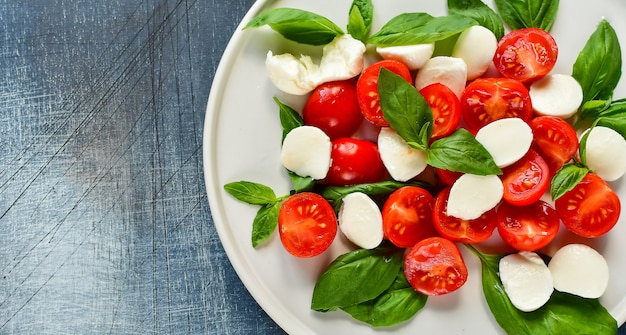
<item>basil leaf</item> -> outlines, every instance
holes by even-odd
[[[401,268],[394,283],[383,294],[372,300],[357,305],[341,308],[355,319],[356,319],[376,327],[385,327],[397,325],[410,319],[425,306],[428,297],[415,291],[407,281],[404,275],[403,268]]]
[[[300,43],[312,45],[322,45],[330,43],[336,37],[344,34],[343,30],[327,18],[311,12],[299,9],[291,8],[274,8],[263,12],[254,17],[243,29],[256,28],[266,25],[269,25],[274,30],[290,40]]]
[[[556,18],[559,2],[558,0],[494,0],[501,17],[512,30],[531,27],[540,28],[549,32]]]
[[[284,140],[285,137],[292,129],[305,125],[302,117],[299,113],[289,106],[281,102],[278,98],[274,97],[274,100],[279,107],[279,115],[281,124],[283,128],[282,140]]]
[[[590,121],[595,121],[600,115],[600,114],[610,106],[611,102],[610,100],[591,100],[582,104],[578,112],[579,116],[576,122],[576,127],[580,126],[583,122]]]
[[[255,248],[260,244],[268,239],[275,230],[278,224],[278,217],[281,205],[281,201],[276,203],[268,204],[259,209],[253,221],[251,240],[253,248]]]
[[[479,143],[471,133],[464,129],[460,128],[449,136],[437,140],[432,143],[428,151],[426,160],[427,164],[437,168],[458,172],[479,175],[487,175],[502,174],[501,168],[498,168],[489,152]]]
[[[448,0],[448,13],[452,15],[456,15],[468,17],[475,20],[480,25],[485,27],[492,31],[499,41],[505,33],[504,27],[500,16],[482,1],[480,0]]]
[[[335,210],[339,210],[342,203],[342,199],[347,195],[356,192],[360,192],[370,196],[387,195],[404,186],[414,186],[426,188],[433,187],[423,182],[404,183],[395,181],[383,181],[383,182],[360,184],[349,186],[328,186],[317,191],[323,197],[329,201]]]
[[[381,47],[422,44],[432,43],[443,40],[460,33],[470,27],[478,23],[471,18],[465,16],[453,15],[434,17],[425,13],[404,13],[393,18],[376,33],[368,39],[368,43]]]
[[[596,29],[587,41],[583,49],[579,54],[573,66],[572,76],[579,82],[583,89],[583,104],[593,100],[611,100],[614,90],[618,83],[621,76],[622,61],[619,41],[615,31],[607,20],[602,20]]]
[[[349,20],[347,28],[348,33],[354,38],[359,40],[365,42],[370,31],[373,19],[373,12],[374,8],[371,0],[354,0],[349,13]]]
[[[380,104],[384,118],[390,125],[407,143],[419,149],[426,150],[428,146],[428,141],[424,141],[424,137],[430,138],[432,127],[427,130],[427,136],[419,136],[424,132],[423,126],[433,123],[432,112],[428,104],[422,95],[409,83],[400,76],[382,67],[378,79],[378,89],[380,100]]]
[[[315,184],[315,180],[314,180],[310,177],[302,177],[291,171],[288,171],[288,174],[291,180],[292,185],[294,189],[294,193],[297,193],[305,191],[310,191],[314,188]]]
[[[626,139],[626,100],[622,99],[617,101],[612,102],[608,108],[600,114],[596,121],[596,125],[601,126],[608,127],[618,132]]]
[[[311,307],[314,310],[323,312],[359,304],[374,299],[390,287],[403,263],[403,250],[393,247],[382,246],[371,250],[359,249],[340,256],[332,262],[318,280],[314,288]]]
[[[551,181],[551,195],[554,202],[563,195],[574,188],[584,177],[589,171],[586,167],[575,164],[566,164],[557,172]]]
[[[232,182],[225,185],[224,186],[225,191],[238,200],[253,205],[264,205],[276,203],[278,200],[274,192],[270,187],[257,183],[246,181],[240,181],[238,182]]]

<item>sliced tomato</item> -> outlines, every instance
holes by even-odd
[[[529,82],[539,79],[549,73],[553,68],[557,60],[558,54],[558,48],[554,39],[550,34],[543,30],[538,28],[526,28],[515,30],[507,34],[499,41],[498,46],[493,59],[496,69],[505,77],[525,82]]]
[[[419,242],[409,250],[405,256],[404,265],[404,271],[406,279],[417,292],[430,296],[447,294],[456,290],[463,286],[467,279],[468,273],[466,265],[458,248],[453,242],[441,237],[430,237]]]
[[[357,96],[361,111],[366,120],[378,126],[389,126],[388,122],[384,120],[383,113],[380,106],[380,99],[378,91],[378,78],[381,67],[403,77],[407,82],[412,83],[412,78],[409,69],[402,62],[395,60],[381,60],[367,67],[360,76],[357,83]]]
[[[351,138],[341,138],[332,140],[331,159],[331,165],[326,177],[323,181],[329,185],[343,186],[357,184],[378,182],[383,180],[386,175],[386,170],[379,153],[377,145],[370,141]]]
[[[422,188],[414,186],[405,186],[393,192],[384,203],[382,211],[383,225],[383,231],[388,240],[398,247],[405,248],[411,247],[421,240],[425,238],[437,235],[432,222],[432,216],[434,199],[428,191]]]
[[[464,90],[460,99],[463,117],[470,130],[476,131],[486,125],[494,121],[505,118],[517,117],[527,122],[532,118],[533,112],[530,96],[527,88],[520,82],[516,80],[505,78],[478,78],[469,84]]]
[[[563,165],[571,160],[577,153],[579,146],[578,138],[575,130],[569,123],[559,117],[547,116],[540,116],[532,119],[530,125],[533,132],[533,142],[532,146],[546,161],[550,169],[551,175],[554,175]]]
[[[332,139],[343,137],[348,137],[355,133],[361,124],[363,119],[357,99],[356,86],[354,80],[344,80],[324,83],[319,86],[312,92],[303,108],[302,116],[305,124],[315,126],[321,129]]]
[[[530,204],[540,199],[546,191],[550,183],[550,171],[547,163],[536,151],[529,149],[525,156],[511,166],[505,168],[501,177],[504,188],[503,199],[511,204],[521,206]]]
[[[281,242],[287,251],[294,256],[303,258],[316,256],[328,249],[334,240],[337,232],[337,220],[332,207],[327,200],[317,194],[309,192],[303,192],[292,195],[283,202],[280,209],[278,219],[278,228]]]
[[[618,221],[621,208],[619,197],[610,187],[606,182],[597,175],[592,173],[588,173],[579,184],[559,198],[555,202],[556,210],[566,228],[575,234],[583,237],[590,238],[602,236],[612,229]]]
[[[555,209],[548,204],[542,201],[537,201],[533,203],[525,206],[517,206],[506,203],[502,203],[498,208],[497,213],[497,226],[498,232],[502,239],[509,245],[517,250],[524,251],[535,251],[548,245],[555,237],[558,232],[560,224],[560,219]]]
[[[465,220],[447,215],[447,205],[451,187],[447,187],[438,194],[435,200],[435,204],[433,210],[433,223],[436,230],[441,236],[451,240],[466,243],[476,243],[485,241],[492,235],[496,227],[496,210],[494,209],[488,211],[475,220]]]
[[[461,119],[461,107],[459,99],[451,89],[440,83],[434,83],[423,88],[419,91],[425,99],[431,109],[433,118],[433,127],[431,139],[435,140],[451,134],[459,126]]]

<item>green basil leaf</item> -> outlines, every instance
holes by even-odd
[[[426,162],[430,165],[437,168],[458,172],[479,175],[487,175],[502,174],[501,168],[498,168],[489,152],[479,143],[471,133],[464,129],[460,128],[449,136],[437,140],[432,143],[427,153]]]
[[[555,201],[563,195],[574,188],[584,177],[589,171],[587,168],[576,164],[566,164],[557,172],[551,181],[551,195],[553,200]]]
[[[285,137],[292,129],[305,125],[302,117],[299,113],[289,106],[281,102],[278,98],[274,97],[274,101],[279,107],[279,114],[281,125],[283,129],[282,139],[284,140]]]
[[[292,185],[294,189],[294,193],[297,193],[306,191],[310,191],[314,188],[315,184],[315,180],[310,177],[302,177],[291,171],[288,171],[288,174],[291,180]]]
[[[559,0],[494,0],[501,17],[512,30],[531,27],[540,28],[549,32],[556,18],[559,4]]]
[[[615,31],[607,20],[602,20],[596,29],[587,41],[583,49],[579,54],[573,66],[572,76],[579,82],[583,89],[583,104],[593,100],[611,100],[613,92],[619,81],[622,67],[621,50],[618,38]]]
[[[374,7],[371,0],[354,0],[349,13],[349,20],[347,28],[348,33],[354,38],[359,40],[365,42],[370,31],[373,19],[373,15]]]
[[[608,127],[618,132],[626,139],[626,99],[613,101],[608,108],[601,112],[596,120],[595,125],[601,126]]]
[[[425,188],[430,188],[434,187],[423,182],[415,182],[405,183],[394,181],[383,181],[383,182],[359,184],[350,186],[328,186],[317,190],[320,195],[329,201],[334,209],[338,211],[342,203],[342,199],[347,195],[356,192],[360,192],[366,194],[371,197],[374,196],[387,195],[404,186],[415,186]]]
[[[381,47],[409,45],[433,43],[453,36],[478,23],[473,19],[465,16],[453,15],[434,17],[425,13],[404,13],[393,18],[387,23],[376,33],[368,39],[368,43]]]
[[[600,114],[610,106],[611,102],[610,100],[591,100],[582,104],[578,112],[579,116],[576,122],[576,127],[579,127],[582,123],[590,121],[595,121],[600,115]]]
[[[405,322],[413,317],[425,306],[428,297],[415,291],[407,281],[404,275],[403,268],[401,268],[394,283],[383,293],[375,299],[357,305],[341,308],[346,312],[356,319],[376,327],[387,327],[396,325]]]
[[[475,20],[479,24],[487,28],[492,31],[499,41],[505,33],[504,27],[501,19],[499,15],[482,1],[480,0],[448,0],[448,13],[452,15],[456,15],[468,17]]]
[[[340,256],[332,262],[318,280],[314,288],[311,306],[312,310],[324,312],[355,305],[374,299],[390,287],[403,263],[403,250],[394,247],[382,246],[371,250],[359,249]]]
[[[272,29],[279,33],[287,39],[300,43],[312,45],[322,45],[330,43],[336,37],[344,34],[343,30],[327,18],[311,12],[299,9],[291,8],[275,8],[263,12],[254,17],[243,29],[257,28],[268,24]]]
[[[240,181],[238,182],[232,182],[225,185],[224,186],[225,191],[238,200],[253,205],[264,205],[276,203],[278,200],[274,192],[270,187],[257,183],[246,181]]]
[[[255,248],[270,237],[275,230],[278,224],[278,217],[281,205],[281,202],[277,202],[272,204],[267,204],[259,209],[253,221],[251,240],[253,248]]]
[[[422,95],[413,86],[400,76],[382,67],[378,79],[378,89],[380,100],[380,104],[384,118],[390,125],[407,143],[412,144],[421,150],[426,150],[428,146],[428,141],[424,142],[423,129],[424,125],[431,125],[433,121],[432,116],[432,112],[428,104]],[[430,130],[426,130],[429,138],[433,128],[429,126]]]

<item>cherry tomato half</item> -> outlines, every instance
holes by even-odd
[[[496,210],[494,209],[488,211],[475,220],[465,220],[447,215],[447,205],[451,187],[447,187],[438,194],[435,200],[435,204],[433,210],[433,223],[436,230],[441,236],[451,240],[466,243],[476,243],[485,241],[492,235],[496,227]]]
[[[317,194],[309,192],[303,192],[292,195],[283,202],[280,209],[278,219],[278,228],[281,241],[285,249],[291,254],[297,257],[312,257],[320,254],[329,248],[335,238],[337,231],[337,220],[332,207],[327,200]]]
[[[403,77],[407,82],[412,83],[412,78],[409,69],[402,63],[396,60],[381,60],[367,67],[360,76],[357,83],[357,96],[361,111],[366,120],[378,126],[390,126],[384,119],[380,105],[380,99],[378,91],[378,78],[380,71],[383,67],[388,70]]]
[[[577,153],[579,146],[578,138],[575,130],[569,123],[559,117],[547,116],[540,116],[534,118],[530,121],[530,125],[533,132],[533,142],[532,146],[546,161],[550,169],[551,175],[554,175],[563,165],[571,160]]]
[[[378,182],[383,180],[386,174],[386,170],[380,157],[377,145],[370,141],[351,138],[340,138],[332,141],[331,158],[331,165],[324,182],[329,185],[343,186],[357,184]]]
[[[359,127],[362,123],[363,119],[357,99],[356,86],[353,80],[327,82],[317,87],[310,95],[303,109],[303,118],[305,124],[315,126],[321,129],[332,139],[351,136]]]
[[[546,191],[550,183],[550,171],[547,163],[538,153],[531,149],[529,149],[525,156],[511,166],[505,168],[501,177],[504,188],[504,192],[503,196],[504,200],[511,204],[521,206],[530,204],[540,199]]]
[[[382,210],[383,226],[383,230],[385,235],[390,242],[399,247],[404,248],[412,247],[419,241],[425,238],[437,235],[432,222],[432,216],[434,199],[430,193],[422,188],[414,186],[405,186],[393,192],[385,202]]]
[[[559,198],[555,202],[555,208],[566,228],[577,235],[588,238],[592,238],[602,236],[613,228],[617,222],[619,218],[621,207],[618,195],[611,189],[609,185],[596,174],[588,173],[579,184]]]
[[[537,28],[525,28],[510,32],[499,41],[498,46],[493,59],[496,69],[505,77],[525,82],[529,82],[539,79],[549,73],[553,68],[556,62],[558,54],[557,44],[552,36],[544,30]]]
[[[500,119],[506,118],[517,117],[527,122],[532,118],[533,112],[530,96],[527,88],[520,82],[512,79],[504,78],[478,78],[469,84],[464,90],[460,99],[463,117],[465,121],[470,129],[476,131],[487,124]]]
[[[454,291],[461,287],[466,282],[468,274],[467,268],[458,247],[452,242],[442,237],[430,237],[419,242],[409,250],[405,256],[404,265],[404,271],[406,279],[416,291],[426,295],[440,295],[449,293]]]
[[[517,206],[509,204],[505,202],[498,207],[497,214],[497,226],[498,232],[502,239],[509,245],[517,250],[524,251],[534,251],[544,247],[550,243],[555,237],[559,229],[560,224],[560,220],[556,210],[546,203],[542,201],[537,201],[526,206]]]
[[[440,83],[434,83],[423,88],[419,91],[425,99],[431,109],[433,117],[433,127],[431,139],[436,139],[441,138],[450,134],[459,126],[461,119],[461,107],[459,99],[453,91],[446,86]]]
[[[461,176],[463,175],[463,173],[437,168],[435,168],[435,173],[437,177],[441,184],[448,186],[449,186],[453,185],[456,180]]]

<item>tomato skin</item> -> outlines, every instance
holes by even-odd
[[[383,229],[385,237],[396,246],[403,248],[411,247],[424,238],[435,236],[437,235],[432,222],[432,213],[434,202],[434,198],[429,192],[422,188],[414,186],[406,186],[398,189],[391,194],[384,204],[382,209]]]
[[[458,247],[452,242],[442,237],[430,237],[419,242],[409,250],[405,256],[404,267],[405,278],[416,291],[429,296],[441,295],[449,293],[454,291],[461,287],[466,282],[468,274],[467,268]]]
[[[533,115],[532,105],[528,89],[520,82],[516,80],[505,78],[478,78],[465,87],[460,100],[463,117],[471,131],[475,131],[492,122],[501,119],[515,117],[520,118],[526,122],[530,121]]]
[[[351,138],[341,138],[332,140],[331,159],[331,165],[326,177],[323,181],[329,185],[342,186],[365,183],[370,183],[382,181],[386,175],[386,170],[379,153],[377,145],[370,141]]]
[[[464,173],[437,168],[435,168],[435,173],[440,183],[444,185],[450,186],[454,184],[454,182]]]
[[[498,208],[497,213],[497,226],[498,232],[502,239],[510,246],[520,251],[535,251],[548,245],[557,235],[560,225],[560,219],[555,209],[548,204],[542,201],[537,201],[525,206],[517,206],[506,203],[502,203]]]
[[[612,229],[618,221],[621,209],[621,205],[618,195],[612,190],[608,184],[597,175],[592,173],[588,173],[579,184],[559,198],[555,202],[555,208],[566,228],[573,233],[582,237],[591,238],[602,236]]]
[[[538,152],[546,161],[549,167],[552,176],[566,163],[570,161],[576,154],[579,148],[578,138],[575,130],[569,123],[559,117],[549,116],[540,116],[532,119],[530,124],[533,134],[533,141],[532,148]]]
[[[278,228],[281,241],[285,249],[291,254],[297,257],[306,258],[315,256],[320,254],[329,248],[333,241],[337,233],[338,226],[336,217],[332,207],[325,198],[315,193],[309,192],[301,192],[293,195],[286,199],[281,205],[278,218]]]
[[[447,215],[447,205],[450,192],[450,186],[440,191],[436,198],[433,210],[433,223],[436,230],[441,236],[453,241],[465,243],[478,243],[487,240],[493,233],[496,227],[496,210],[494,209],[488,211],[475,220],[465,220]]]
[[[363,119],[358,102],[356,88],[353,80],[344,80],[325,83],[320,85],[312,92],[303,108],[303,118],[305,124],[315,126],[321,129],[332,139],[351,136],[359,127]]]
[[[383,127],[389,126],[388,122],[384,120],[383,113],[380,106],[380,99],[378,91],[378,76],[382,67],[404,78],[407,82],[412,83],[412,77],[410,71],[402,62],[395,60],[381,60],[367,67],[360,76],[357,82],[357,95],[360,108],[365,119],[375,125]]]
[[[431,138],[432,141],[448,135],[458,128],[461,120],[461,107],[459,99],[453,91],[446,86],[440,83],[434,83],[423,88],[419,91],[425,99],[431,109],[433,117],[433,128]]]
[[[510,166],[505,168],[501,177],[504,188],[504,192],[503,196],[504,200],[513,205],[522,206],[530,204],[540,199],[549,187],[551,174],[547,163],[538,153],[530,148],[526,155],[517,162]]]
[[[550,34],[543,30],[538,28],[522,28],[524,29],[515,30],[505,35],[499,42],[493,61],[497,70],[505,77],[521,81],[526,83],[540,79],[552,70],[557,60],[558,54],[558,48],[554,39]]]

